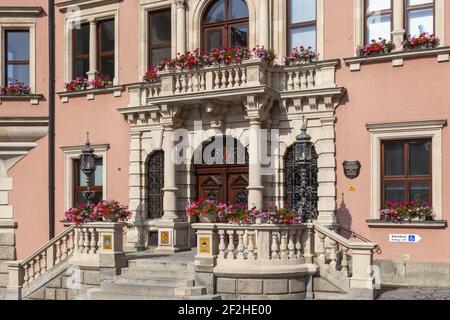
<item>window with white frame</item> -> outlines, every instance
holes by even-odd
[[[435,0],[405,0],[405,27],[406,33],[410,35],[417,36],[423,33],[428,33],[433,34],[435,29],[435,20],[434,16],[435,10]]]
[[[365,43],[369,43],[371,40],[375,39],[376,40],[380,38],[389,40],[391,37],[391,33],[393,25],[392,23],[393,17],[392,12],[392,0],[365,0]]]
[[[118,30],[119,4],[108,1],[99,1],[94,4],[86,0],[81,0],[75,5],[62,3],[57,5],[60,11],[65,12],[65,81],[70,81],[77,76],[87,76],[90,80],[94,79],[96,73],[107,75],[112,79],[114,85],[119,85],[119,45]]]
[[[313,51],[317,51],[317,7],[316,0],[287,0],[287,19],[288,23],[287,27],[288,31],[288,50],[298,46],[311,47]]]
[[[411,201],[424,201],[432,204],[437,221],[442,218],[442,131],[447,122],[446,120],[427,120],[423,121],[417,121],[393,123],[379,123],[367,125],[370,135],[371,157],[371,219],[379,219],[379,210],[384,208],[386,202]]]
[[[15,7],[0,7],[0,85],[6,85],[12,82],[21,82],[29,86],[32,93],[36,92],[35,76],[36,72],[36,45],[35,41],[36,23],[37,18],[42,9],[41,8]]]

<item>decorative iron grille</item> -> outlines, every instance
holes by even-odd
[[[312,161],[304,163],[295,160],[295,144],[289,147],[285,155],[285,190],[284,194],[285,198],[286,206],[291,209],[297,210],[301,210],[304,216],[304,220],[317,219],[317,209],[318,197],[317,192],[318,188],[317,175],[317,161],[318,157],[314,146],[312,146]]]
[[[147,163],[147,191],[148,195],[147,200],[148,207],[149,217],[153,219],[158,219],[162,217],[163,213],[163,197],[164,177],[164,151],[158,150],[151,154],[148,158]]]

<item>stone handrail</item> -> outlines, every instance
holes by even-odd
[[[75,247],[75,226],[72,225],[59,235],[47,243],[32,254],[27,258],[21,261],[8,262],[9,270],[9,280],[8,289],[13,289],[25,288],[29,286],[46,272],[66,260],[73,255]]]
[[[333,231],[321,225],[316,223],[315,228],[318,235],[319,243],[316,250],[317,260],[319,263],[341,273],[342,276],[350,279],[350,287],[357,288],[372,288],[374,280],[372,276],[373,253],[378,244],[370,242],[354,242],[345,238]]]

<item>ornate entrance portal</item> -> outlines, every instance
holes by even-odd
[[[248,154],[246,148],[241,145],[237,140],[225,136],[221,142],[213,137],[213,141],[205,145],[202,150],[201,164],[196,164],[197,190],[197,197],[202,199],[217,200],[224,203],[234,204],[247,205],[248,201],[249,170],[248,161]]]

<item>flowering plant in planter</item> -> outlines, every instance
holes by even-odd
[[[111,222],[126,221],[131,217],[131,213],[126,205],[121,205],[118,201],[114,200],[101,200],[93,209],[93,214],[94,216],[102,218],[103,220]]]
[[[159,77],[158,74],[157,69],[153,68],[154,67],[149,67],[147,72],[145,73],[143,77],[143,81],[149,83],[157,81]]]
[[[385,40],[387,39],[378,38],[378,41],[374,39],[368,44],[362,47],[360,45],[357,49],[357,54],[362,57],[365,57],[377,55],[385,53],[390,53],[394,47],[394,44],[390,41]]]
[[[284,57],[286,66],[287,65],[298,64],[310,63],[315,61],[318,59],[319,55],[318,53],[313,51],[311,47],[306,48],[303,46],[299,46],[294,48],[290,51],[288,56]]]
[[[253,224],[254,223],[258,213],[255,208],[250,209],[245,205],[234,204],[236,205],[230,205],[228,206],[223,204],[225,209],[221,211],[218,216],[220,222],[223,223]]]
[[[402,43],[404,49],[409,49],[409,50],[413,49],[424,48],[434,48],[440,45],[440,40],[436,35],[427,33],[422,33],[417,37],[409,35],[406,38]]]
[[[256,46],[258,47],[252,49],[253,54],[255,57],[260,59],[265,62],[272,63],[276,58],[277,57],[275,53],[272,49],[266,49],[263,45],[263,47]]]
[[[89,83],[88,79],[82,76],[77,76],[76,78],[69,82],[65,84],[65,87],[66,91],[70,92],[75,91],[79,91],[86,90],[89,85]]]
[[[197,49],[193,51],[195,52],[187,51],[184,54],[178,53],[177,57],[174,62],[175,66],[179,68],[184,70],[185,69],[189,70],[193,69],[197,69],[209,64],[209,59],[208,55],[203,53],[198,49]]]
[[[218,216],[226,209],[226,205],[219,202],[215,200],[211,200],[199,199],[200,200],[189,203],[185,210],[187,216],[195,218],[195,222],[218,222]]]
[[[104,89],[108,87],[112,86],[113,83],[110,76],[108,75],[107,75],[96,73],[95,75],[95,79],[90,81],[89,84],[89,86],[93,89]]]
[[[0,94],[7,95],[23,95],[30,94],[31,89],[28,85],[22,82],[14,81],[5,86],[1,86],[0,89]]]
[[[386,202],[386,208],[380,211],[380,218],[385,221],[399,222],[403,220],[409,220],[407,221],[416,220],[429,221],[434,219],[433,209],[428,202],[424,201],[405,201],[401,202]]]
[[[300,224],[303,220],[303,218],[301,212],[290,209],[284,208],[280,208],[269,206],[268,211],[268,215],[269,221],[275,224],[284,224],[288,225],[293,224]]]
[[[74,223],[77,225],[85,223],[99,221],[101,217],[100,217],[93,213],[93,206],[87,206],[83,204],[82,204],[77,207],[73,208],[70,209],[65,212],[65,221]]]

